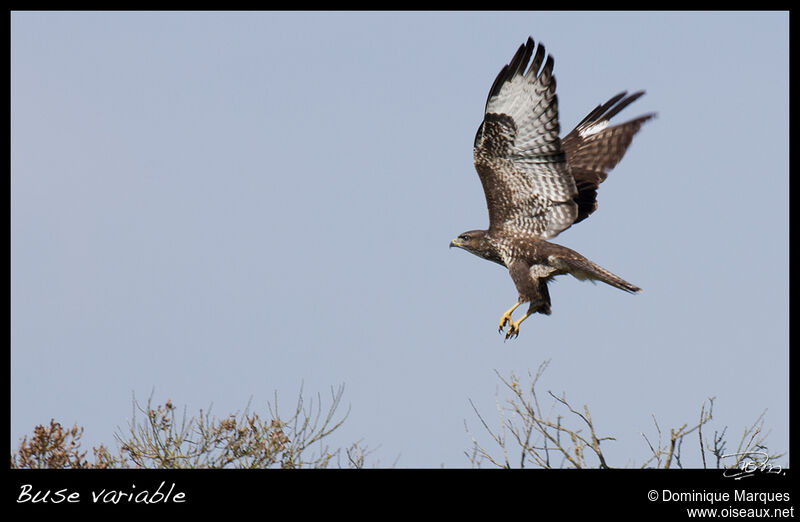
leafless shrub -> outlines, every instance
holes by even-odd
[[[470,400],[472,406],[482,427],[493,443],[492,451],[480,444],[465,422],[465,428],[473,443],[472,448],[466,454],[473,467],[480,467],[485,463],[498,467],[581,468],[593,467],[610,468],[601,446],[604,441],[614,441],[614,436],[599,436],[587,405],[578,410],[572,406],[564,394],[558,396],[548,391],[550,402],[546,413],[540,402],[536,386],[550,361],[544,361],[533,376],[529,374],[529,386],[523,387],[513,372],[508,379],[495,372],[506,389],[512,396],[503,403],[496,397],[496,407],[500,420],[498,428],[492,428]],[[703,438],[703,427],[711,421],[714,397],[702,403],[699,420],[690,426],[685,424],[676,429],[670,429],[667,438],[653,415],[657,437],[653,442],[642,433],[652,455],[640,466],[661,468],[682,467],[681,452],[684,443],[692,433],[697,432],[703,468],[708,467],[706,452],[710,453],[715,459],[712,464],[719,468],[740,468],[743,464],[754,463],[766,467],[784,454],[769,454],[765,442],[768,433],[763,432],[764,412],[744,433],[735,451],[727,454],[725,434],[728,428],[714,432],[712,439]]]
[[[655,417],[653,419],[657,437],[655,445],[642,433],[652,455],[643,463],[642,467],[654,466],[658,468],[683,467],[681,456],[682,445],[687,436],[696,431],[698,435],[698,444],[703,468],[713,467],[719,469],[740,469],[746,465],[754,463],[770,466],[785,454],[771,454],[765,443],[770,431],[764,432],[764,418],[767,411],[762,412],[753,424],[745,429],[734,451],[729,451],[726,438],[727,426],[720,431],[714,431],[711,438],[703,437],[703,427],[712,420],[713,408],[715,396],[704,401],[701,407],[699,420],[690,427],[686,423],[676,429],[670,429],[669,438],[665,437]],[[710,465],[706,457],[707,452],[715,458]]]
[[[218,419],[200,409],[198,417],[188,417],[185,409],[181,415],[171,401],[152,407],[152,396],[144,406],[133,400],[134,411],[126,431],[115,434],[120,450],[115,457],[103,446],[93,448],[95,463],[90,463],[85,459],[86,451],[80,452],[80,440],[83,430],[77,426],[65,431],[53,420],[50,427],[37,426],[30,441],[25,437],[11,459],[11,468],[148,468],[167,469],[190,468],[288,468],[363,467],[371,450],[356,442],[344,450],[328,448],[327,438],[344,423],[349,413],[338,414],[344,387],[331,390],[330,405],[325,409],[319,393],[315,400],[306,401],[301,390],[294,411],[287,417],[279,416],[276,392],[274,404],[269,404],[266,419],[247,410]]]

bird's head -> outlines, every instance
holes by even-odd
[[[498,263],[503,264],[496,250],[488,240],[486,230],[473,230],[464,232],[451,241],[449,246],[463,249],[475,255]]]
[[[468,231],[461,234],[451,241],[449,247],[454,247],[461,248],[468,251],[473,252],[480,249],[485,243],[485,235],[486,231],[478,230],[471,231]]]

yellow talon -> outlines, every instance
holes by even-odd
[[[505,339],[507,340],[510,338],[515,337],[519,335],[519,324],[522,323],[520,319],[519,321],[511,323],[510,323],[508,331],[506,333]]]
[[[513,321],[511,315],[521,303],[517,301],[517,303],[505,312],[501,317],[498,330],[500,333],[504,328],[507,323],[508,324],[513,327]]]
[[[509,329],[506,334],[506,340],[512,337],[516,337],[519,335],[520,327],[521,323],[531,315],[531,313],[526,313],[525,315],[515,322],[510,323]]]
[[[501,319],[499,325],[498,331],[502,332],[506,324],[513,324],[510,314],[506,313],[501,317]]]

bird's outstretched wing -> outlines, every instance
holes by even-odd
[[[654,113],[646,114],[624,123],[609,127],[609,120],[634,101],[643,95],[645,91],[639,91],[628,96],[626,92],[619,93],[603,104],[599,105],[584,118],[561,142],[578,191],[575,201],[578,205],[578,215],[573,223],[578,223],[590,215],[597,207],[596,199],[598,186],[606,179],[609,171],[614,168],[624,155],[634,136],[645,122],[654,117]]]
[[[519,48],[510,63],[502,68],[490,90],[485,109],[484,119],[477,131],[474,147],[474,162],[485,192],[490,220],[490,230],[511,230],[528,233],[543,238],[551,238],[570,226],[578,216],[578,205],[574,199],[579,193],[569,169],[559,136],[558,107],[552,57],[548,55],[545,60],[545,50],[541,42],[537,47],[529,37],[527,42]]]

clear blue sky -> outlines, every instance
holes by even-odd
[[[291,408],[302,383],[308,397],[342,384],[351,413],[332,445],[360,440],[377,449],[370,462],[403,467],[466,467],[471,442],[463,424],[481,433],[469,399],[495,424],[496,371],[524,376],[549,359],[542,387],[590,409],[600,433],[617,438],[605,446],[610,465],[638,465],[649,455],[642,431],[654,438],[653,414],[664,430],[697,420],[702,400],[716,395],[714,428],[726,426],[733,443],[766,407],[770,449],[788,451],[788,13],[288,13],[11,13],[11,446],[36,426],[54,419],[85,426],[84,443],[114,445],[113,432],[131,416],[131,396],[171,401],[192,413],[211,404],[219,416],[250,406],[261,413],[277,389],[282,408]],[[492,80],[528,35],[544,43],[555,60],[562,133],[572,128],[589,110],[621,90],[648,90],[619,120],[657,110],[599,192],[599,211],[555,239],[644,289],[640,296],[563,277],[550,286],[553,314],[526,320],[518,339],[504,343],[496,322],[517,296],[506,270],[447,245],[457,233],[488,224],[483,194],[472,164],[472,143]]]

